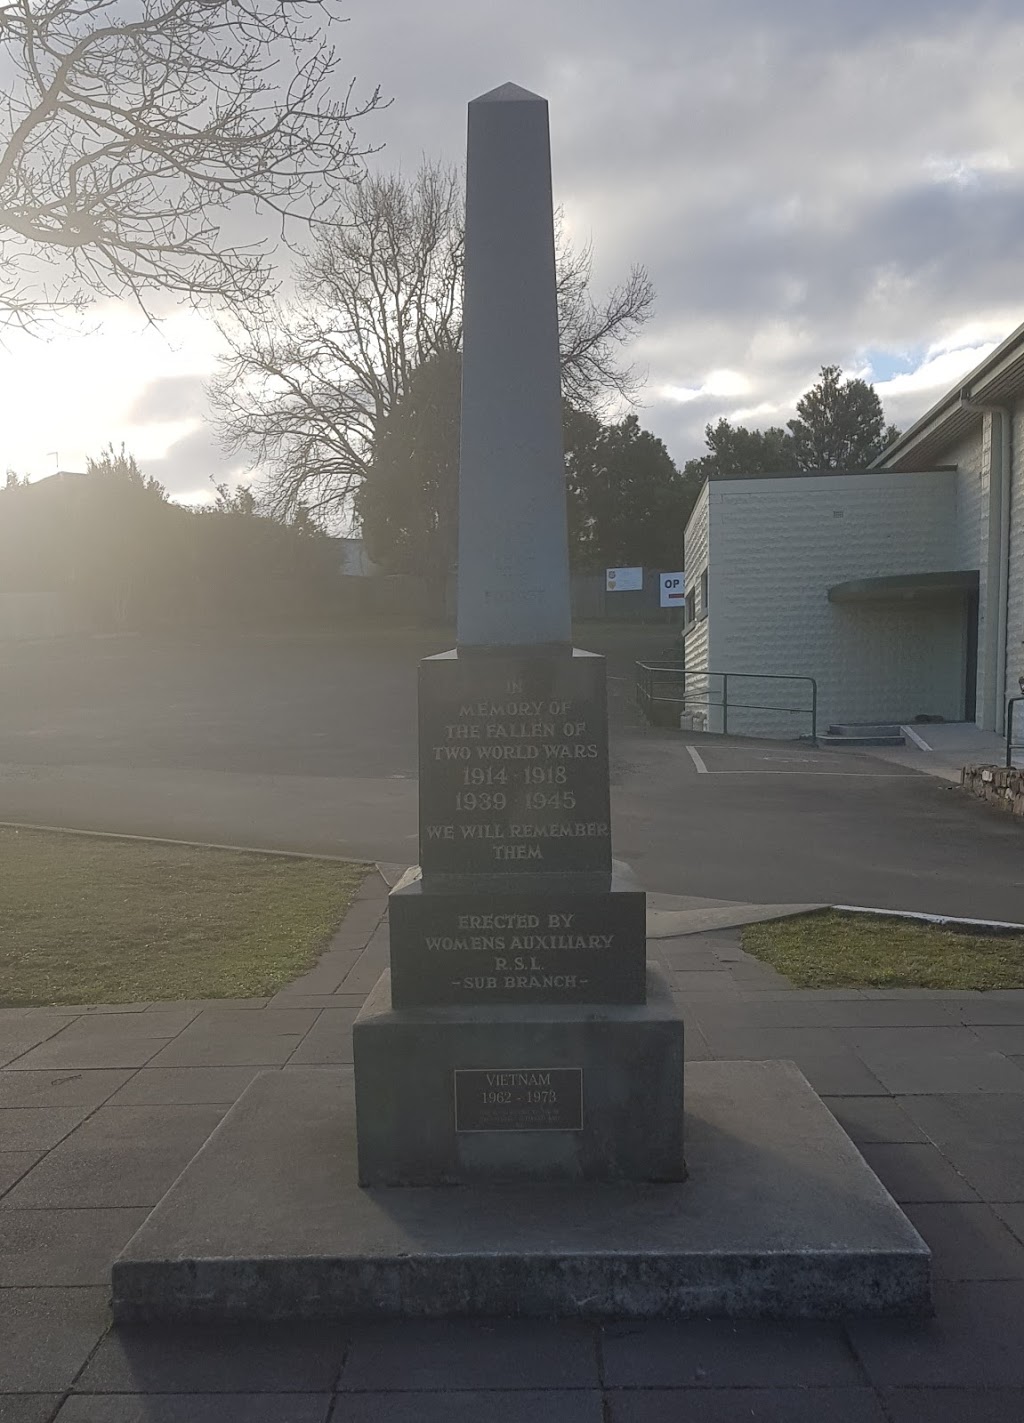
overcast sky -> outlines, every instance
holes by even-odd
[[[632,0],[434,0],[353,0],[338,38],[346,67],[364,87],[379,83],[392,106],[363,124],[359,137],[384,146],[372,164],[412,172],[424,155],[462,163],[467,100],[510,79],[550,99],[555,194],[576,240],[593,240],[597,291],[622,278],[634,261],[647,266],[657,291],[656,312],[631,353],[648,374],[640,421],[662,438],[678,463],[703,452],[703,426],[721,416],[756,427],[785,421],[824,363],[874,381],[889,418],[905,427],[1024,318],[1024,5],[1015,0]],[[203,386],[216,361],[216,332],[199,315],[183,311],[154,332],[128,307],[93,308],[87,335],[11,340],[0,356],[0,465],[37,476],[58,468],[79,468],[108,441],[122,442],[180,499],[200,498],[217,478],[240,478],[245,465],[224,459],[209,424]]]

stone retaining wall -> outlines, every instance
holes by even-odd
[[[961,786],[969,792],[986,800],[1015,815],[1024,817],[1024,768],[1009,768],[993,766],[969,765],[963,768],[961,775]]]

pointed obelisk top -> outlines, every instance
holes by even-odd
[[[468,127],[461,450],[459,499],[457,633],[458,648],[572,645],[556,282],[547,101],[509,83],[470,103]]]
[[[508,82],[479,96],[470,102],[474,104],[489,102],[530,102],[546,104],[547,100],[541,96],[514,83]]]

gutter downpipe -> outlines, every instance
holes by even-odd
[[[960,394],[960,407],[967,410],[998,415],[1000,432],[998,470],[990,455],[989,527],[989,551],[986,605],[986,668],[988,687],[986,722],[992,723],[985,728],[1001,734],[1005,731],[1008,597],[1011,499],[1012,419],[1009,407],[972,400],[967,387]],[[996,614],[994,631],[988,613],[994,595]],[[992,570],[993,555],[996,561],[995,577]],[[994,530],[992,520],[993,513],[997,520]]]

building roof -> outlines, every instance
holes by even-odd
[[[1024,389],[1024,324],[1022,324],[977,366],[953,387],[874,461],[871,469],[905,471],[933,468],[936,460],[981,419],[981,413],[964,405],[965,401],[999,405],[1011,400]]]

